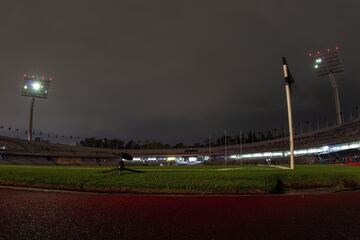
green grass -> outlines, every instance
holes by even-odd
[[[333,190],[356,189],[360,188],[360,167],[327,165],[298,165],[294,171],[268,167],[250,166],[233,166],[229,167],[221,166],[211,167],[203,166],[151,167],[131,167],[139,172],[124,171],[120,176],[112,167],[58,166],[34,166],[0,165],[0,185],[53,188],[60,189],[87,191],[135,193],[199,194],[231,194],[254,193],[282,193],[293,191],[324,188]]]

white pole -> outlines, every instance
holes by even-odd
[[[225,140],[224,138],[225,144],[225,161],[226,165],[228,165],[227,152],[227,131],[225,128],[224,132]]]
[[[289,130],[290,151],[290,168],[293,169],[294,169],[294,145],[293,134],[292,117],[292,112],[291,97],[290,88],[289,84],[286,84],[287,105],[288,111]]]
[[[211,146],[212,142],[212,136],[210,132],[209,139],[209,162],[211,166],[212,164],[212,151],[211,147],[213,146]]]
[[[240,131],[239,138],[239,149],[240,147],[239,152],[240,160],[241,162],[241,166],[243,164],[242,155],[242,131]]]
[[[288,69],[285,58],[283,58],[283,70],[285,79],[287,79],[285,86],[286,92],[287,103],[288,113],[289,134],[290,150],[290,169],[294,169],[294,146],[293,131],[292,112],[291,95],[289,83],[290,85],[290,83],[288,80],[290,76],[289,77]]]

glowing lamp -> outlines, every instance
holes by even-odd
[[[42,87],[40,83],[36,82],[32,84],[32,88],[37,91],[40,90],[41,86]]]

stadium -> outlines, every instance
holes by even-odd
[[[206,147],[196,148],[166,149],[116,149],[96,148],[47,143],[34,141],[29,143],[28,141],[16,138],[6,137],[0,137],[0,146],[2,146],[0,162],[2,164],[72,165],[116,165],[118,161],[118,153],[125,152],[133,156],[133,160],[130,164],[134,165],[185,164],[226,164],[251,164],[266,163],[270,160],[272,164],[279,163],[287,163],[289,160],[289,142],[287,137],[266,141],[239,145],[219,146],[211,148]],[[343,163],[356,164],[359,158],[360,151],[360,120],[356,119],[343,124],[301,134],[295,137],[295,163]]]
[[[1,25],[0,154],[0,240],[15,239],[78,239],[195,240],[272,239],[360,239],[360,168],[360,96],[357,91],[360,87],[358,66],[360,33],[356,30],[358,26],[360,1],[321,0],[317,1],[193,1],[92,1],[87,0],[69,1],[1,1]]]
[[[318,123],[317,131],[312,131],[310,127],[310,121],[308,121],[309,131],[304,134],[300,131],[294,138],[294,130],[292,116],[291,87],[294,81],[285,57],[283,57],[283,76],[285,80],[285,84],[289,125],[289,132],[288,137],[285,131],[282,138],[274,138],[270,137],[265,141],[263,137],[261,142],[252,142],[244,144],[242,140],[242,134],[239,135],[239,144],[227,146],[227,137],[225,129],[224,146],[217,145],[212,147],[211,134],[208,147],[204,147],[153,149],[140,149],[136,148],[124,149],[112,149],[83,147],[88,145],[81,143],[82,147],[57,144],[53,144],[49,142],[33,141],[33,115],[35,100],[39,98],[46,99],[52,79],[51,77],[24,74],[24,84],[21,96],[31,97],[29,129],[27,131],[27,141],[16,138],[0,137],[1,150],[0,163],[15,164],[40,164],[63,165],[117,165],[119,154],[124,153],[132,156],[132,165],[185,165],[204,164],[208,165],[219,164],[285,164],[290,162],[290,168],[294,169],[294,156],[297,163],[342,163],[357,164],[360,145],[360,115],[358,111],[357,119],[353,119],[352,112],[350,121],[346,122],[340,107],[338,86],[334,75],[345,70],[339,54],[339,47],[337,46],[333,49],[328,49],[323,52],[308,53],[314,68],[318,77],[328,76],[330,81],[334,96],[336,111],[336,125],[320,129]]]
[[[31,98],[30,117],[27,140],[15,137],[0,137],[0,171],[4,174],[0,175],[0,185],[15,185],[45,188],[59,188],[65,190],[74,190],[102,192],[174,194],[221,194],[278,193],[308,189],[329,188],[333,191],[350,189],[354,190],[359,189],[360,181],[355,166],[359,165],[360,135],[360,114],[354,119],[352,114],[347,123],[341,111],[338,88],[334,75],[344,70],[339,56],[338,47],[323,54],[318,53],[312,57],[318,76],[329,76],[334,95],[336,111],[336,125],[319,129],[319,122],[316,130],[312,130],[308,121],[309,131],[295,134],[292,117],[291,86],[294,82],[285,57],[283,57],[283,75],[285,82],[289,127],[289,131],[274,138],[270,134],[268,138],[261,137],[261,141],[255,141],[256,137],[254,132],[244,144],[243,137],[240,131],[239,141],[231,141],[238,144],[227,144],[228,140],[227,130],[225,130],[223,145],[219,142],[212,147],[211,134],[207,146],[197,147],[182,147],[165,148],[131,147],[119,148],[118,144],[112,148],[111,144],[99,144],[103,148],[94,147],[88,138],[76,145],[56,144],[33,137],[33,112],[36,98],[47,98],[51,78],[24,75],[24,88],[21,95]]]

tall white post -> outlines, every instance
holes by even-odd
[[[225,128],[224,133],[224,135],[225,139],[224,137],[225,147],[224,145],[225,149],[224,148],[225,151],[225,161],[226,165],[228,165],[227,150],[227,131]]]
[[[294,169],[294,143],[293,130],[292,111],[291,95],[290,86],[292,79],[289,78],[291,78],[288,67],[286,62],[286,58],[284,56],[283,61],[283,71],[286,84],[285,85],[286,94],[287,102],[288,117],[289,131],[290,152],[290,169]]]
[[[211,166],[212,164],[212,136],[210,132],[209,139],[209,162]]]
[[[241,164],[242,166],[243,162],[242,157],[241,158],[242,152],[242,131],[240,131],[239,136],[239,153]]]
[[[290,168],[293,169],[294,169],[294,143],[293,134],[292,117],[292,113],[291,96],[289,83],[288,85],[287,83],[285,87],[286,89],[287,104],[288,112],[289,131],[290,150]]]

